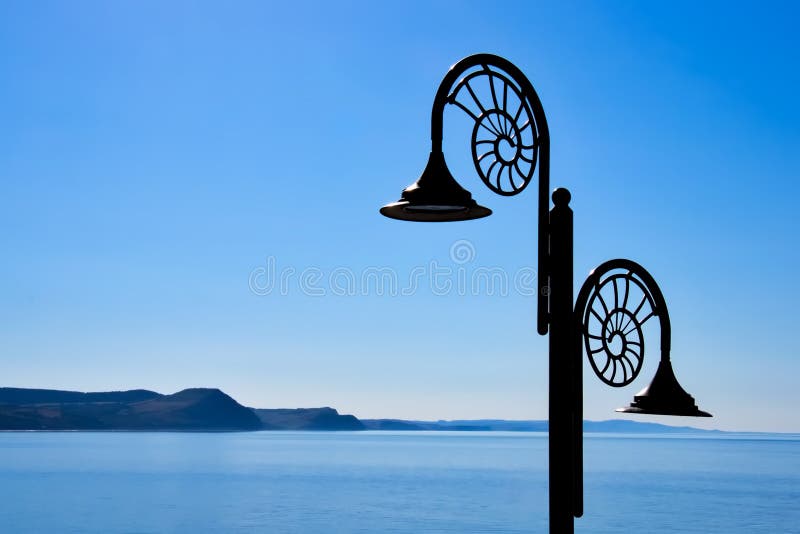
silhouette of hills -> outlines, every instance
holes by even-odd
[[[297,430],[364,430],[364,425],[352,415],[341,415],[333,408],[273,409],[254,409],[243,406],[218,389],[200,388],[187,389],[168,395],[146,390],[138,390],[88,393],[45,389],[0,388],[0,430],[163,430],[196,431]]]
[[[322,430],[461,431],[547,431],[547,420],[505,420],[495,419],[426,421],[393,419],[359,419],[352,415],[340,414],[334,408],[260,409],[245,407],[220,390],[211,388],[190,388],[168,395],[141,389],[136,390],[88,393],[45,389],[0,388],[0,430],[119,430],[234,431],[269,430]],[[589,432],[632,433],[673,433],[720,432],[625,420],[584,421],[584,431]]]

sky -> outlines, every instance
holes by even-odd
[[[0,3],[0,385],[89,391],[143,388],[169,393],[189,387],[218,387],[249,407],[331,407],[360,417],[545,419],[547,415],[547,340],[536,332],[536,301],[525,284],[536,265],[536,183],[513,198],[494,195],[471,168],[469,125],[452,105],[445,113],[444,153],[456,179],[495,214],[485,219],[449,224],[419,224],[386,219],[377,213],[420,175],[430,148],[430,110],[438,84],[453,62],[482,51],[506,57],[528,76],[543,102],[551,134],[551,187],[568,187],[574,200],[575,292],[591,269],[610,258],[631,258],[650,270],[666,297],[672,321],[672,359],[677,378],[712,419],[629,416],[636,420],[734,430],[800,432],[796,301],[800,300],[797,201],[800,185],[797,8],[795,3],[663,2],[310,2],[41,2]],[[585,418],[609,419],[650,381],[658,362],[658,329],[649,334],[641,375],[627,388],[608,388],[584,364]],[[489,268],[508,277],[507,292],[471,281]]]

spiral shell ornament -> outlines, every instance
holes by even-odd
[[[480,68],[461,79],[448,97],[448,102],[456,105],[466,112],[474,121],[471,144],[473,161],[476,171],[486,186],[496,193],[506,196],[514,195],[522,191],[532,179],[535,170],[539,147],[537,128],[530,102],[524,97],[520,87],[501,71],[494,70],[484,63]]]
[[[616,387],[628,386],[638,375],[643,363],[645,344],[643,330],[644,324],[657,313],[653,297],[645,284],[631,271],[622,272],[618,271],[599,280],[592,289],[588,300],[583,319],[585,349],[592,367],[598,377],[607,384]]]

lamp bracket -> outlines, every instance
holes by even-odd
[[[445,104],[457,105],[473,118],[472,147],[473,164],[483,183],[492,191],[503,196],[517,195],[529,184],[538,163],[539,167],[538,216],[538,309],[537,330],[542,336],[548,332],[549,320],[548,310],[549,304],[548,294],[549,272],[547,268],[548,240],[547,230],[550,204],[549,179],[550,170],[549,131],[541,102],[531,83],[519,68],[504,58],[490,54],[475,54],[461,60],[452,66],[440,84],[434,100],[431,117],[431,153],[436,154],[442,153],[443,119]]]

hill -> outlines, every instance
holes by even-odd
[[[261,421],[250,409],[241,405],[220,390],[199,388],[188,389],[169,395],[164,395],[144,390],[117,392],[86,393],[52,390],[27,390],[16,388],[0,388],[0,430],[162,430],[203,431],[257,430],[262,427]]]
[[[365,430],[365,425],[353,415],[341,415],[335,409],[328,407],[318,408],[278,409],[252,409],[261,421],[264,429],[289,430]]]

